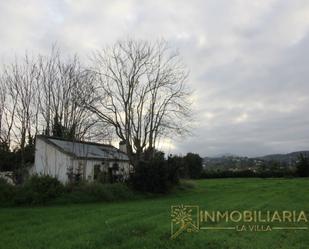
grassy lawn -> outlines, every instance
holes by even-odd
[[[65,248],[128,248],[132,249],[147,248],[204,248],[208,249],[227,248],[238,248],[242,249],[253,248],[279,248],[294,249],[309,248],[309,230],[279,230],[268,232],[238,232],[233,230],[215,231],[204,230],[193,234],[181,234],[176,240],[170,240],[170,205],[189,204],[200,205],[203,209],[214,210],[244,210],[248,209],[257,210],[305,210],[308,218],[309,208],[309,179],[221,179],[219,180],[203,180],[197,181],[197,188],[183,192],[179,192],[159,198],[117,203],[104,203],[27,208],[0,208],[0,248],[21,248],[25,249],[52,248],[60,249]]]

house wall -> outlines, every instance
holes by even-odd
[[[36,139],[35,158],[35,168],[34,173],[45,175],[50,175],[57,178],[61,182],[65,183],[68,181],[67,172],[67,168],[72,166],[72,162],[71,157],[67,155],[58,150],[53,146],[47,143],[41,139]]]
[[[73,167],[73,172],[76,173],[79,167],[81,167],[81,171],[84,180],[92,181],[94,178],[94,169],[95,165],[101,165],[100,169],[103,172],[108,172],[108,168],[112,168],[115,162],[119,167],[119,171],[116,171],[116,175],[122,174],[125,178],[129,178],[130,168],[129,162],[121,161],[103,161],[99,160],[83,159],[74,159],[70,156],[62,152],[52,145],[48,144],[43,140],[37,137],[36,141],[35,162],[33,173],[45,175],[49,175],[55,177],[63,183],[68,183],[68,178],[67,173],[69,167]]]
[[[128,162],[118,161],[110,161],[90,160],[84,160],[78,159],[80,160],[74,160],[73,164],[74,166],[74,170],[76,171],[80,165],[84,169],[80,171],[84,172],[83,173],[83,178],[88,181],[92,181],[94,178],[94,171],[95,165],[100,165],[100,170],[107,173],[108,172],[108,168],[112,168],[115,163],[117,163],[119,167],[119,170],[115,173],[118,174],[123,174],[125,179],[129,177],[130,170],[130,166]]]

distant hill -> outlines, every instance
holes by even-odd
[[[309,157],[309,151],[296,151],[298,152],[293,152],[286,154],[274,154],[258,157],[253,158],[236,156],[229,154],[225,154],[221,156],[211,157],[203,157],[203,163],[205,168],[210,170],[211,169],[218,170],[216,169],[225,170],[233,170],[238,169],[236,170],[252,169],[256,169],[263,165],[266,165],[266,167],[273,164],[273,162],[279,163],[281,167],[295,167],[297,161],[301,153]]]
[[[300,154],[304,154],[305,156],[309,156],[309,151],[296,151],[298,152],[293,152],[286,154],[273,154],[260,157],[257,157],[257,159],[260,159],[266,161],[276,161],[284,163],[288,163],[289,164],[295,162],[299,158]]]

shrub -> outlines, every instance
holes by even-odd
[[[172,160],[165,160],[163,155],[158,153],[152,160],[148,161],[141,161],[136,165],[134,174],[131,178],[132,185],[136,190],[144,192],[157,193],[165,193],[169,191],[173,185],[176,185],[179,181],[179,176],[178,172],[179,168],[178,166],[172,163]]]
[[[172,185],[176,185],[179,183],[180,173],[182,169],[183,164],[182,163],[183,159],[179,160],[181,158],[176,156],[173,157],[169,156],[167,162],[168,180]]]
[[[189,176],[192,179],[196,179],[200,178],[203,170],[202,161],[204,160],[197,154],[191,153],[187,153],[187,154],[184,158],[185,165],[186,165]]]
[[[8,183],[5,179],[1,178],[0,179],[0,203],[3,205],[10,203],[13,199],[16,193],[15,188],[14,186]]]
[[[45,204],[46,202],[59,196],[62,194],[64,189],[62,184],[55,178],[50,176],[40,176],[36,175],[31,177],[26,181],[24,185],[17,187],[16,195],[14,200],[16,204]]]

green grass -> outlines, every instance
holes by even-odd
[[[111,203],[81,204],[45,207],[24,208],[0,208],[0,248],[21,248],[25,249],[54,248],[60,249],[65,248],[77,249],[82,248],[127,248],[131,249],[176,248],[196,248],[215,249],[219,248],[240,249],[269,248],[304,249],[309,248],[309,230],[297,231],[246,232],[228,231],[202,231],[192,234],[183,234],[174,240],[170,240],[170,205],[191,204],[200,205],[203,209],[214,210],[258,209],[265,210],[305,210],[308,217],[309,205],[309,179],[221,179],[219,180],[203,180],[197,181],[197,188],[177,192],[167,196],[150,199]]]

